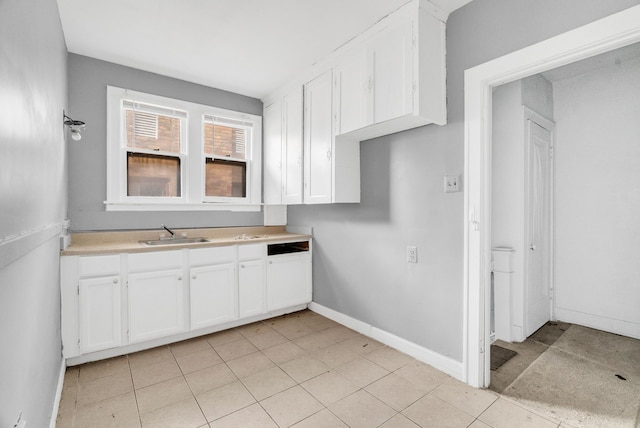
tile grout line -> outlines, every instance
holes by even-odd
[[[187,386],[191,394],[191,398],[195,401],[205,421],[205,425],[202,425],[199,427],[205,426],[209,427],[209,423],[200,403],[197,398],[186,378],[186,375],[178,362],[176,357],[169,345],[169,350],[173,357],[182,375],[182,378]],[[207,340],[205,340],[208,346],[215,352],[215,350]],[[216,355],[218,355],[217,353],[216,351]],[[190,354],[185,354],[188,355]]]
[[[258,353],[271,362],[273,366],[278,368],[290,379],[294,382],[294,385],[260,400],[247,388],[246,380],[249,376],[242,378],[238,377],[228,364],[228,362],[243,357],[244,355],[225,361],[217,352],[213,344],[205,336],[208,349],[212,349],[221,360],[220,364],[224,363],[226,369],[230,371],[239,382],[249,393],[255,402],[234,411],[214,420],[216,421],[243,410],[257,403],[273,422],[277,424],[271,415],[262,404],[263,401],[278,394],[298,386],[321,404],[321,408],[317,411],[294,423],[297,424],[321,412],[326,409],[332,415],[346,424],[346,422],[331,410],[328,405],[321,402],[308,390],[302,384],[330,372],[332,372],[357,386],[356,390],[336,402],[360,392],[364,392],[387,407],[393,410],[393,414],[380,424],[386,423],[395,417],[399,414],[407,417],[401,413],[404,410],[397,410],[365,389],[367,387],[391,374],[398,376],[397,371],[418,360],[411,358],[398,367],[393,370],[389,370],[370,358],[371,354],[375,352],[386,348],[393,349],[387,346],[383,346],[365,353],[353,351],[355,358],[333,367],[333,365],[327,365],[328,369],[303,381],[299,382],[291,377],[281,366],[289,362],[306,356],[317,360],[326,365],[322,359],[318,357],[318,352],[322,350],[335,346],[341,346],[351,339],[359,336],[355,335],[342,338],[328,345],[320,347],[316,350],[310,351],[297,345],[296,340],[315,334],[321,334],[327,337],[333,337],[325,331],[337,327],[347,328],[340,326],[331,326],[320,329],[316,329],[312,326],[302,321],[297,320],[312,331],[302,336],[298,336],[294,333],[287,334],[293,338],[293,339],[280,332],[277,327],[268,325],[263,321],[260,322],[266,327],[274,331],[285,338],[285,342],[277,343],[261,349],[256,347],[257,350],[246,355]],[[383,370],[385,374],[363,385],[352,380],[337,370],[337,369],[359,359],[362,359]],[[304,351],[303,355],[293,359],[281,363],[277,363],[274,358],[268,356],[264,351],[283,344],[290,344],[298,347]],[[169,344],[167,348],[173,360],[172,361],[177,365],[180,372],[180,377],[187,385],[192,399],[196,400],[199,409],[206,422],[205,426],[210,423],[204,413],[203,409],[186,377],[184,370],[178,363],[177,357],[172,348]],[[133,377],[133,371],[130,362],[130,355],[127,353],[127,367],[129,371],[129,377],[132,383],[138,419],[142,427],[142,414],[140,410],[137,391]],[[220,346],[239,341],[243,339],[255,346],[250,338],[258,335],[247,336],[245,332],[238,331],[240,337],[218,345]],[[423,392],[421,396],[404,407],[405,410],[426,396],[432,394],[438,387],[444,383],[444,381],[426,392]],[[73,410],[74,425],[75,423],[75,415],[79,396],[76,392],[76,397]],[[76,380],[76,386],[79,390],[79,371]],[[162,381],[147,385],[145,387],[153,386]],[[200,351],[193,351],[185,355],[190,355]],[[457,407],[443,399],[443,401],[457,408]],[[478,417],[474,417],[474,421],[479,420]],[[463,409],[457,409],[467,414]],[[352,349],[344,347],[347,351]],[[372,341],[375,340],[371,338],[366,338]],[[258,334],[265,334],[269,332],[264,332]],[[223,387],[219,386],[213,390]]]
[[[127,366],[129,370],[129,374],[131,379],[132,386],[134,397],[136,404],[136,409],[140,425],[142,428],[142,415],[140,411],[138,400],[137,392],[134,381],[131,367],[129,359],[129,354],[126,355],[127,359]]]

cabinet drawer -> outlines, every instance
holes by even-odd
[[[93,256],[79,257],[78,264],[78,272],[80,277],[99,276],[103,275],[118,274],[120,273],[120,255],[108,255],[106,256]]]
[[[235,259],[235,246],[224,246],[222,247],[217,247],[189,250],[189,266],[200,266],[233,262]]]
[[[176,250],[174,251],[162,251],[145,253],[133,254],[128,254],[128,271],[134,271],[165,270],[167,269],[182,267],[182,250]]]
[[[246,245],[238,245],[238,257],[239,261],[254,260],[260,259],[266,256],[266,244],[250,244]]]

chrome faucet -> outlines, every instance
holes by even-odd
[[[171,237],[168,239],[173,239],[175,237],[175,233],[164,225],[163,223],[161,226],[161,227],[171,234]]]

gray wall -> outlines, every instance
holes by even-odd
[[[449,124],[443,127],[429,126],[366,142],[361,145],[362,204],[358,205],[308,206],[289,207],[288,213],[290,225],[309,225],[314,227],[314,301],[388,331],[458,361],[462,361],[463,279],[463,193],[443,194],[443,175],[463,172],[464,117],[463,72],[469,68],[640,3],[636,0],[564,0],[560,2],[553,0],[476,0],[450,15],[447,26],[447,87]],[[405,260],[406,245],[418,246],[418,265],[408,265]]]
[[[0,427],[12,427],[21,412],[31,428],[49,426],[62,360],[61,354],[58,232],[66,215],[67,198],[65,129],[61,123],[67,95],[67,54],[56,3],[52,0],[1,0],[0,6],[0,280]]]
[[[147,72],[75,54],[69,54],[69,108],[71,117],[87,122],[82,141],[70,141],[69,160],[69,216],[73,231],[124,229],[154,229],[163,224],[177,228],[263,225],[263,213],[213,212],[106,212],[104,202],[106,198],[106,86],[109,85],[257,115],[262,115],[262,102],[256,99]]]

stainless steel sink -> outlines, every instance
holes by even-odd
[[[177,238],[167,238],[154,240],[138,241],[142,244],[151,246],[166,245],[186,244],[195,243],[209,242],[208,239],[200,237],[189,238],[183,237]]]

